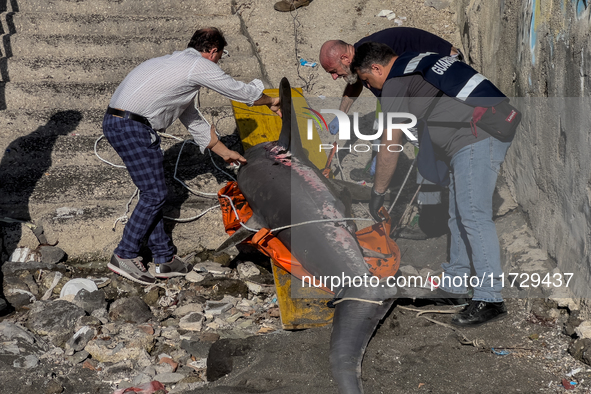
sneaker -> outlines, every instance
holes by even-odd
[[[502,318],[507,315],[507,310],[504,302],[494,303],[482,301],[474,301],[472,300],[468,306],[452,318],[452,324],[459,326],[478,326],[488,322]]]
[[[370,174],[368,170],[360,168],[355,168],[350,171],[350,176],[351,180],[358,182],[363,181],[368,182],[370,183],[374,181],[374,177]]]
[[[122,258],[115,254],[113,254],[110,262],[107,266],[110,270],[126,278],[138,283],[147,285],[155,283],[155,278],[147,271],[142,262],[142,258],[140,257],[129,259]]]
[[[179,257],[175,255],[171,261],[164,264],[156,264],[155,270],[155,274],[156,278],[162,278],[164,279],[179,276],[184,276],[188,273],[192,271],[193,265],[185,262]]]
[[[450,306],[454,306],[467,305],[470,300],[468,293],[459,294],[451,293],[439,288],[438,288],[433,291],[431,291],[429,297],[424,298],[423,300],[438,306],[443,306],[447,305]]]

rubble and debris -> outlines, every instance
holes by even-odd
[[[261,272],[254,263],[250,262],[246,261],[248,262],[241,263],[237,265],[237,271],[239,276],[242,280],[253,277],[259,275],[260,275]]]
[[[58,247],[50,245],[41,245],[37,248],[37,252],[40,256],[40,261],[47,264],[56,264],[63,261],[67,258],[65,251]]]
[[[38,301],[32,304],[26,326],[30,330],[35,333],[42,336],[47,336],[51,343],[58,347],[64,346],[74,332],[74,328],[77,320],[86,314],[83,309],[64,300],[50,300],[48,301]]]
[[[18,262],[22,263],[31,261],[35,261],[40,262],[41,258],[40,254],[31,250],[30,248],[26,247],[19,248],[15,248],[12,254],[9,259],[9,261],[14,262]]]
[[[586,364],[591,365],[591,339],[577,339],[576,341],[572,342],[568,348],[568,352],[574,358]]]
[[[95,310],[104,309],[106,308],[108,304],[106,300],[104,291],[100,290],[92,291],[93,292],[83,289],[77,293],[72,301],[72,303],[85,310],[86,313],[92,314]]]
[[[136,387],[132,387],[124,389],[115,390],[112,394],[129,394],[133,393],[142,394],[153,394],[161,390],[162,393],[166,393],[169,392],[165,390],[165,386],[160,382],[156,381],[152,381],[140,385]]]
[[[93,292],[99,290],[95,283],[91,280],[86,279],[82,278],[76,278],[67,282],[62,288],[60,292],[60,298],[64,298],[70,295],[75,296],[80,290],[84,289],[89,292]]]
[[[584,321],[578,325],[579,326],[575,328],[575,332],[579,338],[586,339],[591,339],[591,321],[587,320],[588,321]]]
[[[84,349],[96,360],[100,362],[110,362],[114,363],[126,360],[135,360],[139,362],[145,361],[151,365],[151,360],[148,353],[153,349],[155,337],[149,335],[135,325],[130,323],[126,323],[118,327],[118,332],[111,334],[101,334],[89,341]]]
[[[389,15],[393,15],[393,18],[397,16],[396,15],[393,10],[382,10],[375,16],[378,17],[388,17]]]
[[[569,381],[568,379],[562,379],[562,386],[567,390],[574,390],[576,387],[577,383],[573,381]]]
[[[56,219],[65,219],[72,218],[76,216],[83,215],[84,211],[82,209],[67,207],[56,208]]]
[[[189,273],[188,273],[185,278],[187,279],[187,281],[195,283],[198,283],[204,280],[205,279],[205,275],[203,275],[197,272],[193,271]]]
[[[209,273],[215,276],[223,276],[228,275],[231,271],[231,269],[223,266],[218,263],[211,261],[206,261],[204,262],[196,263],[192,270],[198,273],[203,274]]]
[[[148,305],[139,297],[131,297],[127,298],[122,298],[115,301],[110,305],[109,312],[109,317],[111,321],[128,321],[136,323],[145,323],[153,317],[152,313]]]
[[[181,319],[178,324],[179,328],[184,330],[195,331],[201,331],[203,324],[205,320],[205,316],[197,312],[192,312],[182,318]]]
[[[138,285],[108,272],[92,272],[96,276],[80,275],[57,264],[52,267],[40,262],[18,263],[27,267],[7,266],[4,280],[9,296],[22,295],[28,309],[16,315],[23,326],[7,321],[0,323],[0,361],[21,370],[35,369],[48,364],[88,370],[120,392],[138,392],[156,380],[169,393],[182,393],[202,387],[231,371],[231,358],[247,352],[246,338],[281,332],[280,314],[273,277],[266,269],[249,261],[241,262],[233,269],[208,260],[197,264],[196,269],[183,278],[174,278],[148,286]],[[574,358],[589,363],[587,355],[591,346],[585,332],[590,323],[579,319],[576,303],[560,292],[554,298],[533,300],[528,305],[532,322],[557,329],[577,339],[570,348]],[[407,264],[400,269],[402,276],[427,275]],[[546,336],[536,332],[528,336],[532,344],[541,345],[548,340]],[[517,358],[519,350],[492,349],[493,354]],[[561,375],[573,380],[581,368],[570,368]],[[76,288],[76,283],[85,285]],[[550,353],[545,357],[556,357]]]

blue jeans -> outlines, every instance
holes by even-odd
[[[500,276],[502,272],[500,258],[500,248],[495,225],[492,219],[492,198],[499,170],[510,144],[492,137],[462,148],[452,158],[450,167],[451,181],[449,188],[449,212],[450,218],[448,224],[451,232],[450,263],[442,264],[445,275],[452,280],[444,280],[441,285],[442,290],[457,294],[466,293],[468,284],[474,288],[473,301],[503,302]],[[470,265],[471,260],[477,277],[470,278],[471,274]]]

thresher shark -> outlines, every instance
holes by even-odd
[[[351,218],[350,201],[342,197],[343,193],[310,162],[303,147],[292,105],[291,89],[288,80],[283,77],[280,88],[282,116],[282,130],[278,140],[259,144],[247,150],[244,156],[249,162],[238,171],[237,183],[254,214],[245,225],[250,228],[267,228],[272,229],[309,222],[310,224],[294,226],[278,231],[275,235],[307,271],[316,277],[356,277],[373,276],[364,258],[364,250],[355,236],[354,224],[340,219]],[[330,345],[330,362],[332,374],[341,394],[363,394],[361,379],[361,365],[366,347],[378,324],[392,306],[397,288],[384,285],[383,278],[378,286],[358,286],[346,281],[334,290],[336,302]],[[243,227],[217,250],[239,242],[253,233]],[[334,219],[331,221],[316,221],[319,219]]]

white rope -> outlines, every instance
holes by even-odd
[[[158,132],[159,135],[167,138],[171,138],[179,141],[183,141],[182,145],[176,160],[173,178],[177,181],[193,194],[208,197],[217,197],[217,193],[209,193],[193,190],[183,181],[177,177],[177,173],[181,155],[185,145],[188,142],[197,145],[193,140],[186,140],[170,134],[162,132]],[[193,217],[187,218],[175,218],[164,216],[163,218],[180,223],[186,223],[196,220],[200,218],[210,211],[221,206],[219,205],[215,205]],[[136,188],[135,192],[131,197],[126,206],[126,210],[124,215],[116,219],[113,225],[113,231],[115,231],[116,225],[120,220],[124,225],[129,218],[128,216],[130,204],[138,193],[139,189]],[[126,168],[126,165],[118,165],[102,158],[98,153],[98,143],[105,137],[102,135],[95,141],[94,148],[94,152],[98,159],[105,163],[117,168]],[[211,151],[209,151],[210,158],[214,167],[235,181],[236,179],[231,175],[219,167],[215,162],[211,154]],[[229,196],[222,196],[229,200],[237,218],[238,218],[238,214]],[[196,108],[202,119],[211,127],[211,126],[203,116],[199,110],[199,108]],[[252,231],[257,231],[242,225]]]
[[[359,204],[372,219],[375,222],[373,223],[377,223],[377,222],[373,217],[370,212],[368,208],[360,202]]]
[[[339,169],[339,171],[341,179],[342,180],[344,181],[344,171],[341,165],[340,156],[339,158],[338,150],[339,146],[338,148],[337,136],[335,135],[333,143],[334,146],[334,142],[337,142],[337,148],[336,146],[337,151],[335,153],[336,158],[337,166]]]
[[[95,141],[94,148],[94,152],[98,159],[114,167],[121,168],[126,168],[125,165],[117,165],[106,160],[99,156],[97,149],[99,141],[104,138],[104,135],[102,135]]]
[[[184,139],[173,135],[171,134],[166,133],[162,132],[157,133],[161,136],[173,139],[180,141],[183,141]]]
[[[415,157],[412,162],[408,172],[395,198],[395,199],[388,210],[388,213],[390,213],[395,205],[407,181],[411,173],[413,168],[416,161],[416,157]]]
[[[124,215],[116,219],[113,225],[112,230],[115,231],[117,223],[120,221],[124,224],[126,223],[129,218],[127,214],[129,213],[129,209],[134,197],[139,194],[139,190],[137,187],[129,200],[126,206],[126,210]]]
[[[183,149],[188,142],[198,146],[193,140],[185,140],[169,134],[159,132],[160,135],[175,139],[183,142],[176,160],[174,169],[173,178],[189,191],[194,194],[206,197],[217,197],[218,193],[209,193],[191,189],[186,183],[177,176],[178,168]],[[275,232],[294,227],[317,223],[328,222],[338,222],[355,220],[362,221],[374,221],[373,219],[353,218],[340,218],[338,219],[322,219],[303,222],[271,229],[270,232]],[[189,222],[200,218],[210,211],[221,206],[216,205],[209,208],[195,216],[190,218],[181,219],[168,217],[164,216],[165,219],[181,223]],[[126,211],[124,215],[116,219],[112,229],[115,231],[116,224],[120,221],[125,224],[128,219],[128,215],[130,205],[133,199],[140,190],[136,188],[134,193],[128,202],[126,207]],[[94,150],[97,157],[102,161],[112,166],[119,168],[127,168],[123,165],[117,165],[106,160],[100,157],[97,150],[98,143],[105,135],[101,135],[95,142]],[[216,164],[210,151],[209,153],[213,166],[233,180],[236,181],[234,177],[222,169]],[[236,218],[240,219],[239,215],[230,197],[226,195],[220,195],[228,200]],[[255,233],[261,230],[249,227],[240,221],[241,226],[250,231]],[[337,162],[341,172],[341,178],[343,173],[337,151],[334,155],[337,155]],[[210,125],[200,112],[198,107],[196,109],[201,117]]]
[[[187,218],[182,219],[163,216],[164,219],[170,220],[181,223],[185,223],[193,221],[198,219],[203,216],[210,211],[220,207],[220,205],[219,204],[209,208],[204,211],[193,217]]]
[[[270,230],[270,232],[274,232],[283,230],[288,228],[301,226],[304,225],[318,223],[327,222],[331,222],[354,221],[373,221],[373,219],[355,218],[340,218],[338,219],[325,219],[313,220],[285,226],[275,228]]]
[[[225,174],[234,181],[236,182],[236,180],[233,176],[228,173],[224,171],[219,167],[217,165],[213,159],[212,155],[211,154],[211,150],[208,150],[211,160],[216,169],[217,169]],[[236,165],[234,165],[234,169],[235,168],[238,170],[240,168],[240,164]]]
[[[184,146],[188,143],[192,143],[196,145],[197,145],[194,141],[190,140],[184,140],[176,160],[175,167],[173,175],[173,178],[186,188],[188,190],[192,193],[198,195],[207,197],[216,196],[217,196],[217,193],[209,193],[198,191],[196,191],[192,189],[182,180],[177,177],[177,175],[178,167]],[[212,160],[213,162],[213,157]]]
[[[332,305],[335,305],[340,303],[344,301],[357,301],[362,302],[371,303],[379,305],[383,305],[384,302],[382,301],[376,301],[363,299],[357,298],[351,298],[347,297],[349,298],[343,298],[332,302]]]

